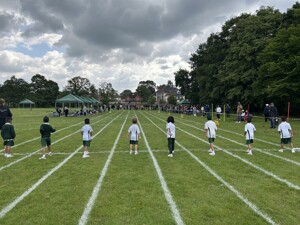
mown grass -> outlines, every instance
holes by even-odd
[[[91,157],[82,160],[81,136],[79,131],[83,124],[84,117],[51,117],[51,109],[12,109],[14,116],[13,123],[17,132],[16,145],[12,150],[14,157],[9,159],[4,157],[1,150],[0,167],[0,215],[4,208],[33,187],[31,191],[7,212],[0,216],[0,224],[78,224],[96,185],[100,177],[104,176],[87,220],[87,224],[177,224],[153,162],[157,161],[160,170],[178,210],[182,221],[187,224],[269,224],[266,220],[237,196],[233,189],[257,207],[258,211],[268,216],[277,224],[297,224],[300,219],[299,206],[300,198],[298,190],[271,176],[270,173],[276,177],[300,187],[299,169],[300,161],[300,151],[293,154],[289,151],[279,154],[279,136],[276,130],[272,129],[260,118],[255,118],[253,122],[257,129],[255,136],[253,157],[245,154],[246,147],[243,135],[243,124],[236,124],[233,117],[219,123],[215,144],[224,151],[217,149],[215,157],[210,156],[207,151],[209,147],[203,131],[206,118],[174,114],[177,131],[175,154],[174,158],[167,157],[168,152],[165,132],[167,113],[152,111],[115,111],[90,116],[95,136],[90,147]],[[52,147],[54,155],[44,160],[39,160],[40,151],[39,127],[45,114],[50,115],[50,122],[58,131],[52,135]],[[127,131],[133,116],[138,116],[140,126],[144,132],[139,142],[139,155],[130,155]],[[300,125],[299,121],[291,121],[295,136],[293,140],[295,147],[300,146],[299,131]],[[41,179],[53,169],[56,170],[48,177],[40,183]],[[68,158],[76,150],[80,151],[72,157]],[[113,150],[111,161],[107,160]],[[149,151],[153,153],[154,159],[150,156]],[[106,164],[107,172],[103,173]],[[232,189],[225,185],[230,184]],[[221,178],[216,178],[213,173]],[[57,168],[65,160],[64,164]]]

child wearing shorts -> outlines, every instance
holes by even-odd
[[[41,159],[46,159],[46,154],[45,156],[46,150],[46,146],[48,149],[48,153],[51,157],[52,154],[51,149],[51,133],[55,132],[56,131],[49,123],[49,118],[48,116],[44,116],[43,121],[43,123],[40,127],[41,140],[42,150],[42,157],[38,158]]]
[[[168,157],[173,157],[174,152],[175,142],[176,128],[174,122],[174,118],[173,116],[169,116],[167,119],[166,131],[167,135],[168,143],[168,148],[169,152]]]
[[[292,154],[293,153],[295,153],[295,149],[293,147],[292,140],[293,134],[292,129],[290,123],[287,122],[285,116],[284,116],[280,119],[282,119],[282,122],[280,123],[278,127],[278,131],[280,135],[281,141],[281,150],[280,148],[279,152],[283,152],[285,143],[286,144],[290,144]]]
[[[252,145],[251,145],[253,142],[254,138],[254,134],[256,130],[255,126],[251,123],[252,118],[249,116],[247,119],[247,123],[245,125],[244,131],[244,135],[246,138],[246,145],[248,146],[248,150],[245,152],[249,155],[252,155]]]
[[[14,131],[14,127],[12,124],[12,119],[11,117],[7,117],[6,119],[6,123],[2,126],[1,132],[1,136],[2,136],[4,142],[3,144],[5,147],[5,157],[9,158],[14,156],[11,155],[11,147],[14,146],[14,140],[16,136],[15,129]]]
[[[205,133],[207,138],[210,145],[209,154],[213,156],[215,155],[214,146],[214,141],[216,137],[216,133],[217,127],[215,122],[213,120],[212,122],[212,117],[209,113],[207,116],[207,120],[208,120],[205,124],[204,129],[205,127]]]
[[[138,125],[137,124],[137,119],[138,118],[134,117],[132,119],[132,124],[129,128],[128,130],[128,134],[130,146],[130,154],[132,154],[132,149],[134,144],[135,146],[135,155],[139,154],[138,153],[138,140],[140,137],[140,130]]]
[[[84,121],[85,125],[81,128],[81,133],[83,141],[84,151],[83,157],[81,158],[85,158],[90,157],[89,154],[88,147],[89,149],[92,139],[92,134],[93,130],[91,126],[90,125],[90,119],[88,118],[87,117]]]

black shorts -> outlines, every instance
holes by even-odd
[[[291,138],[281,138],[281,144],[290,144],[291,142]]]
[[[138,142],[137,140],[130,140],[130,142],[129,140],[130,144],[136,144],[137,146]]]
[[[210,143],[214,143],[215,138],[208,138],[208,142]]]

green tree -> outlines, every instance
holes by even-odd
[[[169,96],[167,100],[169,102],[167,103],[175,106],[177,103],[177,101],[176,96],[172,95],[170,96]]]
[[[29,98],[30,88],[29,84],[24,80],[20,78],[21,79],[19,79],[14,76],[13,76],[8,80],[6,80],[2,86],[0,88],[0,93],[2,98],[4,98],[7,103],[11,105],[17,106],[19,102],[27,98]]]
[[[35,102],[36,106],[41,107],[48,107],[53,105],[56,99],[59,94],[59,88],[57,83],[51,80],[47,80],[43,75],[37,74],[31,78],[31,80],[30,87],[32,100]]]
[[[99,92],[100,98],[103,104],[107,105],[111,102],[115,102],[116,100],[117,95],[118,95],[117,91],[113,88],[111,83],[108,83],[104,82],[100,84]]]
[[[154,95],[156,90],[156,84],[152,81],[149,80],[145,81],[140,81],[138,86],[136,90],[136,94],[138,94],[143,100],[143,102],[147,103],[150,97]]]
[[[70,80],[68,80],[68,83],[64,89],[69,92],[75,95],[79,95],[80,96],[85,95],[89,95],[90,90],[91,86],[91,85],[90,81],[86,78],[83,78],[79,76],[75,77],[74,77]]]
[[[131,90],[127,89],[123,91],[123,93],[122,91],[120,95],[122,99],[124,99],[131,98],[131,97],[133,94]]]

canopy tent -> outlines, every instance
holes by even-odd
[[[189,105],[192,103],[187,99],[185,99],[181,101],[180,100],[179,105]]]
[[[32,108],[32,104],[34,107],[35,103],[28,99],[26,99],[24,100],[20,102],[19,101],[19,105],[23,105],[23,109],[25,105],[29,105],[30,109]]]
[[[58,103],[60,103],[64,106],[65,104],[69,104],[67,105],[71,106],[71,104],[75,104],[78,108],[79,106],[79,104],[97,104],[101,103],[99,101],[95,99],[90,97],[86,97],[74,95],[73,94],[69,94],[61,98],[56,100],[55,105]]]

